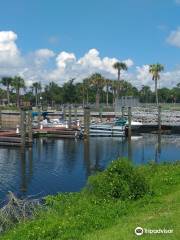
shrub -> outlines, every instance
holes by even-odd
[[[96,195],[97,196],[105,198],[116,198],[124,200],[127,199],[137,199],[143,196],[147,193],[148,193],[150,189],[149,184],[140,169],[137,168],[132,166],[131,162],[126,159],[118,159],[117,161],[113,161],[110,165],[105,171],[89,177],[88,182],[86,189],[89,192]]]

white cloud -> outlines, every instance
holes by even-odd
[[[171,31],[170,35],[168,36],[167,41],[170,45],[177,47],[179,47],[180,49],[180,27],[178,27],[177,30]]]
[[[36,51],[35,54],[38,58],[42,58],[47,59],[55,56],[55,54],[52,50],[46,49],[40,49]]]
[[[152,80],[152,76],[149,72],[149,66],[147,65],[140,66],[138,66],[136,67],[136,71],[134,74],[134,80],[133,82],[131,81],[132,85],[133,84],[134,81],[134,84],[139,90],[142,86],[142,85],[146,85],[150,86],[153,91],[154,89],[154,81]],[[176,69],[170,72],[170,71],[160,73],[160,79],[158,82],[159,87],[164,87],[171,88],[176,86],[180,81],[180,67]],[[133,80],[133,77],[132,78]]]
[[[20,52],[15,42],[17,38],[17,35],[12,31],[0,31],[0,66],[3,67],[12,66],[10,67],[15,67],[20,66],[18,65],[22,63],[22,60]]]
[[[59,54],[56,59],[57,66],[60,68],[67,68],[65,67],[69,64],[72,64],[76,62],[76,58],[74,54],[73,53],[69,53],[64,51],[60,53]]]
[[[50,71],[49,78],[51,80],[59,82],[61,84],[65,81],[66,81],[74,77],[76,78],[76,81],[80,81],[84,78],[87,77],[93,73],[98,72],[102,74],[106,77],[115,79],[117,76],[117,71],[113,68],[113,64],[118,61],[121,61],[116,58],[111,58],[107,57],[101,58],[100,55],[99,51],[96,49],[91,49],[81,57],[77,59],[74,53],[60,52],[56,59],[57,67],[57,68],[51,72]],[[126,63],[128,67],[130,67],[134,64],[132,60],[131,59],[127,59],[125,60],[121,60]],[[126,75],[122,70],[122,77]]]
[[[11,75],[9,76],[20,75],[25,79],[27,85],[31,85],[34,81],[40,81],[44,84],[46,84],[50,81],[54,81],[59,84],[62,84],[70,79],[75,77],[76,81],[80,81],[84,78],[87,77],[96,72],[101,73],[104,77],[112,79],[117,79],[117,71],[113,68],[113,64],[118,61],[125,62],[129,68],[128,71],[122,71],[121,77],[132,83],[136,87],[140,88],[144,85],[148,85],[154,90],[154,83],[150,74],[149,73],[149,65],[135,66],[135,72],[130,69],[134,64],[133,60],[129,58],[127,59],[120,59],[113,57],[101,57],[99,51],[95,48],[88,50],[81,58],[77,58],[75,54],[71,52],[67,52],[63,51],[57,54],[49,49],[39,49],[26,55],[22,55],[16,43],[17,37],[16,33],[9,31],[5,32],[0,32],[0,76]],[[170,88],[176,85],[180,80],[180,66],[174,70],[161,73],[160,87],[168,87]]]

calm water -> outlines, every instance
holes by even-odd
[[[157,162],[170,161],[175,161],[180,159],[180,136],[176,135],[172,136],[159,136],[147,134],[140,137],[133,137],[131,144],[128,144],[127,140],[119,138],[91,138],[89,142],[79,140],[41,139],[36,140],[32,149],[28,149],[24,152],[17,148],[0,147],[0,198],[3,199],[9,190],[15,192],[18,196],[37,195],[38,197],[59,192],[79,191],[85,184],[87,177],[97,169],[104,169],[111,160],[115,159],[119,156],[125,156],[131,158],[134,164],[144,164],[152,160]]]

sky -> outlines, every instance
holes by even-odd
[[[34,81],[41,81],[42,84],[47,84],[51,81],[54,81],[60,85],[74,77],[79,81],[95,72],[101,73],[105,78],[117,79],[117,72],[112,66],[117,61],[122,61],[126,63],[128,67],[128,72],[122,72],[122,77],[140,89],[144,85],[148,85],[153,88],[154,84],[149,73],[149,65],[158,62],[164,65],[165,70],[161,75],[160,86],[170,88],[176,86],[180,81],[180,0],[73,0],[7,0],[1,2],[0,31],[0,77],[5,76],[21,75],[26,81],[27,85],[31,85]]]

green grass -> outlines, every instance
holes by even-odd
[[[47,210],[42,211],[32,220],[27,221],[17,225],[7,233],[0,237],[0,239],[7,240],[7,239],[20,240],[49,240],[53,239],[72,240],[119,240],[144,239],[180,239],[179,223],[180,215],[179,207],[180,201],[180,163],[168,164],[157,165],[153,164],[141,167],[137,170],[144,173],[150,183],[153,194],[147,194],[141,199],[132,201],[128,200],[112,199],[101,198],[88,194],[85,190],[79,193],[59,194],[55,196],[49,196],[46,198]],[[174,230],[174,234],[161,234],[155,235],[145,234],[138,238],[134,233],[134,229],[138,226],[153,229],[165,228]]]

